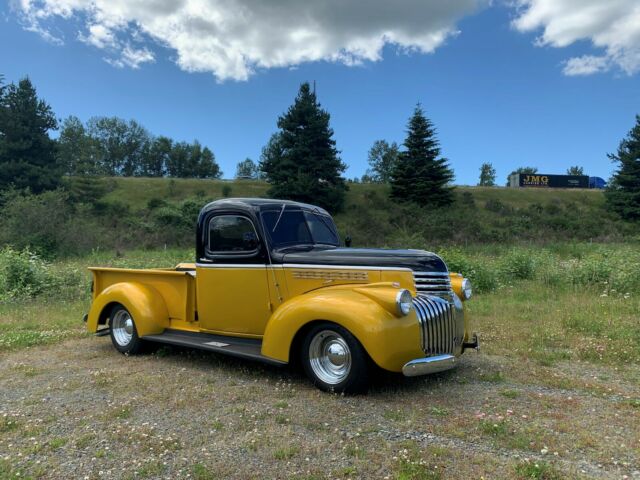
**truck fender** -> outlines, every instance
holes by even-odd
[[[169,315],[164,300],[158,291],[151,286],[136,282],[122,282],[113,284],[105,289],[94,299],[88,316],[87,327],[90,332],[96,332],[100,323],[104,323],[113,305],[120,304],[124,306],[132,316],[139,336],[162,333],[169,325]]]
[[[320,289],[293,298],[282,304],[269,319],[263,336],[262,355],[288,363],[292,345],[298,333],[303,333],[305,326],[309,326],[312,322],[323,321],[333,322],[345,328],[357,338],[374,362],[379,366],[387,370],[399,372],[404,364],[413,359],[424,356],[420,348],[420,332],[418,322],[413,309],[408,316],[398,317],[369,296],[354,289]]]

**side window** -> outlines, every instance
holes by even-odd
[[[259,244],[257,235],[254,227],[251,221],[245,217],[234,215],[220,215],[210,219],[208,227],[208,249],[211,254],[249,254],[256,251]]]

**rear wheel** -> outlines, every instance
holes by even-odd
[[[115,305],[111,311],[110,318],[110,334],[113,345],[118,351],[124,354],[135,354],[141,352],[143,347],[143,341],[138,336],[134,320],[129,311],[123,305]]]
[[[357,393],[366,390],[368,383],[368,375],[369,365],[367,353],[358,341],[349,331],[338,325],[326,322],[313,326],[304,339],[301,351],[301,359],[305,372],[317,387],[323,390],[340,393]]]

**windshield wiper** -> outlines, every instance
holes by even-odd
[[[272,230],[272,233],[274,233],[281,219],[287,204],[283,204],[282,208],[275,224]]]

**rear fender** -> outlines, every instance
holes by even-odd
[[[413,310],[406,316],[398,316],[392,313],[377,300],[355,289],[328,288],[313,291],[289,300],[274,312],[266,327],[263,339],[262,355],[289,363],[291,347],[297,333],[306,326],[315,321],[329,321],[344,327],[358,339],[374,362],[382,368],[392,371],[401,371],[403,365],[408,361],[423,355],[420,349],[420,333],[417,319]],[[398,289],[389,287],[388,295],[395,299]]]
[[[158,291],[152,287],[141,283],[133,282],[122,282],[111,285],[101,292],[94,300],[88,315],[87,328],[90,332],[96,332],[100,323],[104,323],[111,309],[116,304],[122,304],[133,317],[139,337],[162,333],[169,325],[169,317],[164,300]]]

